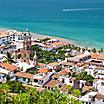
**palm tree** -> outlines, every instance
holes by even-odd
[[[97,49],[96,51],[96,48],[93,48],[92,51],[94,53],[96,53]]]
[[[104,51],[103,48],[101,48],[101,52],[103,52]]]
[[[15,61],[14,61],[12,56],[8,51],[5,57],[8,64],[9,63],[15,63]]]

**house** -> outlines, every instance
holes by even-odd
[[[65,61],[59,64],[63,67],[61,68],[66,68],[70,69],[74,67],[74,63],[70,62],[66,61],[68,62]]]
[[[102,67],[96,66],[94,70],[95,79],[96,78],[104,78],[104,67]]]
[[[0,63],[0,76],[1,82],[7,81],[6,80],[8,76],[10,80],[14,80],[14,77],[15,73],[20,69],[14,65],[7,63]]]
[[[48,89],[53,90],[56,88],[54,87],[61,87],[62,86],[62,82],[61,84],[58,80],[51,80],[46,84],[43,86]]]
[[[74,57],[69,59],[70,61],[75,62],[83,62],[91,58],[91,55],[89,54],[80,54]]]
[[[8,63],[0,63],[0,67],[3,71],[3,69],[9,71],[9,73],[7,73],[11,76],[15,74],[13,73],[16,73],[19,69],[20,68],[16,66]],[[5,71],[4,70],[4,72],[5,72]]]
[[[58,80],[64,84],[74,86],[75,82],[75,79],[77,78],[72,77],[74,78],[70,77],[71,73],[72,72],[68,69],[66,68],[60,71],[61,72],[55,73],[52,77],[52,79],[57,80]]]
[[[7,78],[6,79],[6,74],[2,72],[1,71],[0,69],[0,83],[6,82]]]
[[[51,77],[54,73],[54,71],[50,72],[48,72],[48,69],[39,69],[38,73],[36,74],[32,74],[24,72],[17,72],[15,75],[15,80],[17,80],[25,84],[30,84],[34,86],[40,87],[47,83],[50,79]]]
[[[33,65],[29,65],[29,64],[25,62],[21,62],[21,61],[17,63],[16,62],[16,66],[20,67],[20,69],[22,72],[26,72],[29,68],[33,68],[35,66]]]
[[[16,80],[25,84],[32,84],[33,80],[33,76],[35,75],[23,72],[17,72],[15,75],[15,80]]]
[[[6,54],[8,52],[17,50],[16,49],[16,45],[11,43],[12,44],[2,44],[0,47],[0,53],[2,54]]]
[[[102,79],[98,79],[93,82],[93,86],[98,92],[99,93],[103,95],[104,95],[104,78],[100,78]]]
[[[95,73],[94,75],[95,71],[96,66],[95,66],[90,65],[86,67],[85,70],[87,73],[88,74],[93,75],[91,76],[95,77]]]
[[[12,42],[13,41],[17,41],[15,40],[19,39],[20,35],[21,37],[21,32],[17,32],[16,30],[0,30],[0,42],[1,46],[4,42],[4,44],[8,44]]]
[[[64,69],[57,73],[52,76],[52,79],[54,79],[58,80],[63,83],[65,84],[69,84],[70,80],[69,79],[71,71],[70,70],[65,68],[66,69]]]
[[[93,58],[90,59],[84,62],[86,63],[86,64],[94,66],[104,66],[104,64],[103,60],[95,59],[91,59]]]
[[[92,53],[91,56],[92,59],[103,60],[104,62],[104,54],[94,53]]]
[[[31,84],[35,85],[41,85],[42,86],[46,84],[51,78],[51,76],[56,72],[54,70],[50,72],[51,71],[47,72],[49,70],[45,69],[40,69],[39,72],[40,73],[38,73],[33,76],[34,82]],[[37,84],[37,83],[38,83],[39,84]]]
[[[45,73],[45,75],[41,73],[35,74],[36,75],[24,72],[17,72],[15,75],[15,79],[25,84],[30,84],[35,86],[40,87],[46,83],[50,80],[50,77],[52,73],[51,72],[46,75]]]
[[[104,104],[104,95],[103,95],[99,93],[97,93],[97,95],[95,97],[95,103],[93,104]]]
[[[43,63],[42,63],[38,63],[37,66],[39,68],[43,68],[47,65]]]
[[[48,73],[49,71],[49,69],[47,68],[40,68],[38,71],[38,73]]]
[[[41,48],[42,50],[51,51],[55,50],[64,46],[69,45],[69,42],[64,42],[60,40],[56,40],[58,41],[50,41],[43,43],[36,42],[32,42],[32,45],[35,45]]]
[[[80,98],[78,99],[84,103],[82,104],[95,104],[94,99],[97,94],[97,92],[90,92],[86,94]],[[100,104],[100,103],[99,102],[99,104]]]
[[[67,84],[63,85],[62,85],[60,89],[61,94],[62,93],[64,93],[68,94],[71,89],[70,85],[65,85]]]
[[[48,64],[47,63],[46,68],[51,69],[55,69],[53,70],[58,69],[60,68],[60,63],[58,62],[53,62]]]
[[[83,94],[88,92],[92,89],[94,88],[91,86],[84,85],[82,88],[82,92]]]

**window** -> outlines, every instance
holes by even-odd
[[[41,83],[43,83],[43,80],[41,80]]]
[[[72,81],[69,82],[72,83]]]
[[[38,80],[36,79],[34,79],[34,82],[38,82]]]
[[[25,78],[23,78],[23,81],[25,81]]]

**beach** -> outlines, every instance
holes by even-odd
[[[75,41],[70,40],[63,38],[59,37],[51,36],[44,34],[35,33],[31,32],[32,37],[37,39],[41,39],[48,38],[60,40],[64,42],[65,41],[66,42],[70,42],[68,43],[73,44],[77,45]],[[4,31],[13,30],[13,29],[4,28],[0,28],[0,31]],[[16,31],[17,31],[17,30],[16,29]]]
[[[60,41],[70,43],[68,44],[72,44],[79,47],[84,48],[84,46],[79,45],[77,42],[67,39],[59,37],[47,35],[48,34],[41,34],[33,32],[30,32],[33,38],[40,39],[48,38],[60,40]],[[12,29],[4,28],[0,28],[0,31],[3,32],[10,30],[14,30]],[[16,31],[18,31],[17,29]],[[19,30],[19,32],[20,32],[20,31]],[[24,30],[24,32],[25,32],[25,31]]]

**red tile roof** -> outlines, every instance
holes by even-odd
[[[15,75],[18,77],[20,77],[32,79],[34,75],[32,74],[27,73],[23,72],[17,72]]]
[[[38,65],[36,65],[42,67],[46,65],[47,64],[42,63],[38,63]]]
[[[91,58],[97,59],[104,60],[104,54],[102,54],[92,53],[91,56]]]
[[[0,66],[3,67],[8,70],[11,71],[17,70],[19,68],[17,66],[7,63],[0,63]]]
[[[17,51],[16,54],[19,54],[17,55],[22,54],[31,53],[30,50],[19,50],[21,51]]]
[[[72,62],[62,62],[61,65],[71,66],[74,65]]]
[[[99,93],[95,96],[97,99],[104,99],[104,95],[103,95]]]
[[[71,72],[69,69],[65,68],[65,69],[52,76],[52,78],[58,78],[60,76],[65,75]]]
[[[49,87],[52,88],[57,86],[59,82],[58,80],[52,80],[48,82],[45,86],[45,87]]]
[[[45,73],[49,71],[47,68],[41,68],[41,70],[40,68],[38,72],[41,73]]]

